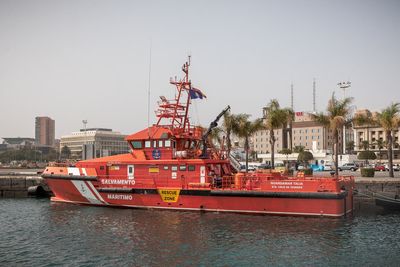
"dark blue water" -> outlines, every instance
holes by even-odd
[[[259,216],[217,213],[178,212],[168,211],[103,208],[54,203],[50,203],[48,199],[0,199],[0,266],[161,266],[354,266],[400,266],[400,214],[369,213],[342,219]]]

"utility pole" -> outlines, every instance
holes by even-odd
[[[316,82],[314,77],[313,79],[313,112],[315,115],[316,111]]]
[[[84,126],[84,143],[82,151],[82,159],[86,159],[87,149],[87,145],[86,147],[87,142],[86,138],[87,140],[87,136],[86,127],[88,121],[85,119],[86,120],[82,120],[82,122]]]
[[[294,108],[293,93],[293,81],[291,84],[291,108],[294,112]]]
[[[340,86],[338,87],[343,90],[343,100],[345,100],[346,96],[346,90],[351,87],[351,82],[349,81],[342,81],[344,82],[340,82],[336,85]],[[343,145],[343,154],[347,153],[346,152],[346,125],[344,125],[343,128],[343,139],[342,137]]]

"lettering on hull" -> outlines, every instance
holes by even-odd
[[[120,194],[107,194],[107,198],[111,200],[131,200],[133,199],[132,195]]]
[[[135,180],[131,180],[115,179],[100,179],[101,183],[105,185],[135,185]]]

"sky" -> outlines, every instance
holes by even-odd
[[[328,100],[333,92],[340,99],[345,95],[336,84],[342,81],[351,81],[351,86],[345,93],[346,97],[354,97],[354,109],[368,108],[373,111],[379,111],[394,102],[400,102],[400,1],[381,0],[343,1],[314,0],[240,1],[169,1],[37,0],[0,0],[0,137],[35,137],[35,116],[48,116],[55,120],[57,138],[83,128],[82,120],[86,119],[88,128],[102,127],[129,134],[147,127],[148,91],[150,87],[150,123],[156,123],[154,112],[159,96],[174,97],[175,89],[169,82],[170,77],[182,77],[181,66],[191,54],[190,77],[194,86],[201,89],[207,96],[207,100],[194,100],[191,111],[192,122],[206,126],[229,104],[233,113],[248,113],[254,119],[262,116],[262,108],[272,99],[277,99],[282,107],[291,107],[290,87],[293,82],[295,111],[311,111],[313,107],[313,79],[316,80],[316,111],[325,111]]]

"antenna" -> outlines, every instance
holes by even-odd
[[[291,109],[294,110],[294,106],[293,95],[293,81],[291,84]]]
[[[148,81],[148,95],[147,112],[147,120],[148,134],[149,139],[150,137],[150,131],[149,127],[150,121],[150,98],[151,80],[151,67],[152,49],[152,39],[150,39],[149,57],[149,64]]]
[[[314,77],[313,79],[313,111],[315,114],[316,110],[316,82]]]

